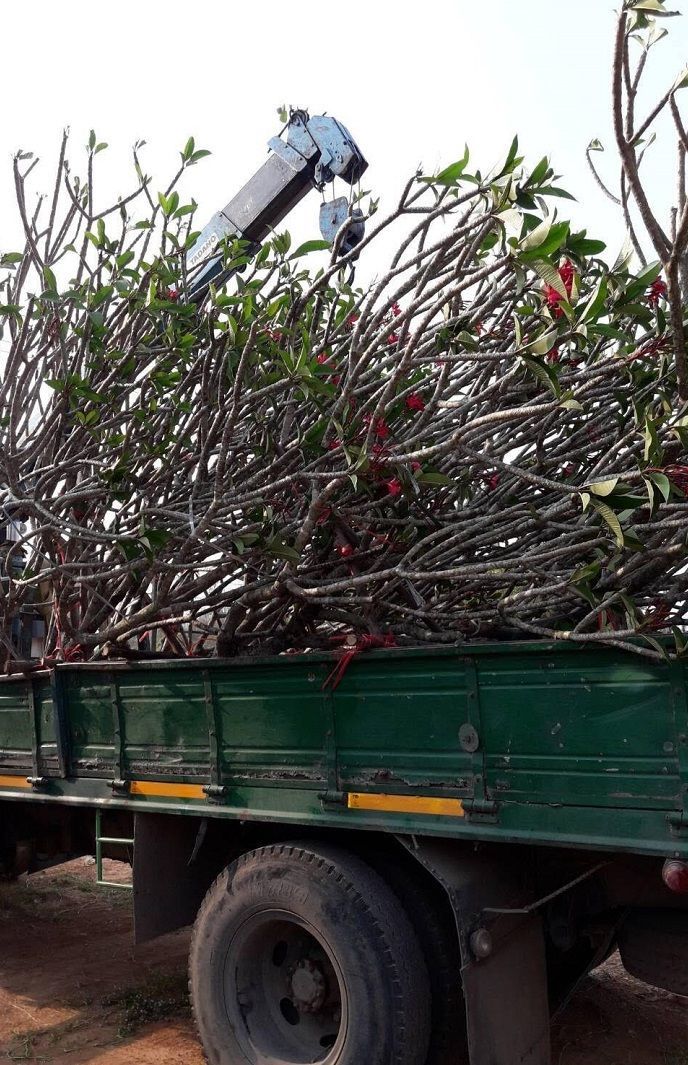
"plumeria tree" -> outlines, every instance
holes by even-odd
[[[180,196],[180,177],[206,154],[188,140],[176,173],[160,192],[144,171],[135,147],[133,189],[108,207],[97,207],[97,180],[105,146],[92,134],[78,174],[64,139],[52,195],[29,207],[35,160],[19,152],[13,165],[25,246],[0,259],[0,321],[5,344],[0,377],[0,501],[6,522],[22,530],[4,548],[0,604],[6,657],[16,656],[10,626],[20,608],[35,610],[47,619],[46,657],[88,657],[111,648],[237,654],[328,646],[350,634],[366,643],[455,642],[478,637],[521,634],[621,644],[653,657],[667,652],[656,634],[673,631],[676,650],[683,651],[688,473],[683,281],[688,230],[684,192],[667,235],[655,220],[637,173],[646,121],[636,128],[628,100],[618,141],[623,165],[622,210],[635,200],[655,255],[624,253],[610,267],[603,243],[571,228],[562,213],[567,197],[546,158],[528,167],[515,140],[497,168],[477,170],[467,153],[437,174],[413,174],[384,218],[365,194],[358,205],[368,216],[368,234],[357,248],[341,257],[338,238],[324,264],[313,267],[321,241],[293,249],[288,232],[275,234],[257,251],[236,240],[221,248],[229,279],[194,303],[184,257],[196,238],[195,203]],[[628,53],[640,33],[642,67],[664,8],[658,0],[623,5],[616,48],[615,116],[620,92],[636,92]],[[365,289],[351,284],[351,266],[391,231],[397,237],[386,269]],[[663,104],[678,115],[678,81]],[[678,125],[682,163],[688,142]]]

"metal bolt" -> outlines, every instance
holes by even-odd
[[[469,941],[470,948],[476,959],[481,960],[488,957],[492,953],[493,947],[493,943],[491,934],[486,928],[480,928],[471,934]]]

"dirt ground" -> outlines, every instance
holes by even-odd
[[[73,1065],[200,1065],[204,1060],[193,1029],[186,998],[186,957],[189,932],[173,934],[136,949],[132,944],[129,892],[96,886],[94,865],[81,860],[0,887],[0,1061],[55,1062]],[[615,956],[604,967],[589,977],[555,1026],[553,1065],[688,1065],[688,1000],[644,987],[626,974]],[[106,862],[107,878],[121,880],[126,876],[123,866]]]

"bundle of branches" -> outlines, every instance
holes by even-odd
[[[178,651],[212,643],[223,654],[324,646],[339,632],[365,633],[402,642],[441,642],[509,632],[628,644],[650,656],[665,653],[652,633],[673,630],[680,651],[685,618],[688,439],[680,283],[688,225],[684,194],[671,238],[660,229],[660,261],[633,271],[628,251],[610,268],[600,257],[605,245],[571,229],[552,207],[566,197],[545,158],[528,172],[515,140],[503,164],[488,174],[470,169],[468,153],[436,176],[414,175],[389,216],[372,222],[361,246],[315,271],[306,266],[320,241],[291,250],[288,233],[277,234],[256,253],[238,241],[222,250],[231,279],[198,304],[189,301],[184,252],[193,244],[195,203],[180,199],[178,180],[203,155],[189,139],[176,176],[156,198],[135,149],[136,187],[114,204],[99,209],[93,179],[102,145],[91,136],[85,178],[74,176],[63,145],[52,195],[28,208],[33,159],[21,152],[15,159],[17,200],[26,238],[24,250],[1,257],[0,318],[5,342],[0,388],[0,502],[6,523],[19,530],[5,546],[0,608],[8,651],[12,618],[28,603],[48,619],[47,653],[86,656],[162,633]],[[642,31],[645,51],[657,37],[647,3],[635,3],[620,15],[617,92],[632,92],[622,127],[625,208],[635,195],[646,223],[632,106],[638,89],[628,59],[629,37]],[[391,231],[397,248],[383,273],[364,291],[349,284],[354,256],[364,264]],[[362,192],[357,205],[371,215],[376,204]],[[681,175],[688,142],[680,126]]]

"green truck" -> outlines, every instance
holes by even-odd
[[[343,671],[334,652],[257,659],[109,660],[14,674],[0,680],[0,863],[9,876],[85,854],[132,857],[135,928],[139,942],[195,922],[190,958],[191,997],[198,1028],[210,1065],[460,1065],[549,1065],[549,1021],[587,972],[618,947],[627,970],[651,984],[688,996],[688,703],[684,662],[658,661],[613,648],[542,642],[378,650],[356,656]]]

